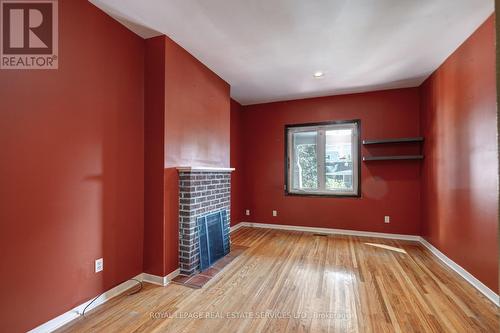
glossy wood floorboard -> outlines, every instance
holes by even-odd
[[[360,237],[338,236],[322,236],[306,233],[265,229],[242,228],[232,233],[232,243],[250,247],[203,288],[197,290],[174,284],[163,287],[147,284],[140,293],[130,296],[122,295],[92,311],[86,317],[69,324],[60,331],[69,332],[355,332],[497,332],[499,328],[498,308],[437,259],[420,244],[412,242]]]

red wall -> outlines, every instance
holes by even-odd
[[[230,110],[230,165],[236,170],[232,172],[231,179],[231,226],[235,225],[245,220],[244,215],[245,208],[243,200],[244,196],[244,188],[243,184],[244,178],[244,167],[242,159],[245,153],[245,150],[242,146],[242,133],[243,128],[242,121],[242,106],[235,100],[231,99]]]
[[[484,283],[494,291],[498,291],[498,247],[497,230],[498,206],[497,189],[498,179],[496,103],[495,66],[495,33],[494,18],[490,17],[421,87],[423,132],[426,138],[422,188],[423,204],[422,233],[429,242]]]
[[[244,208],[251,210],[251,216],[245,216],[245,220],[253,222],[347,229],[408,234],[420,234],[420,161],[361,162],[362,182],[362,198],[335,198],[284,196],[284,125],[337,120],[361,119],[361,139],[413,136],[420,135],[419,92],[417,88],[385,91],[300,100],[256,105],[244,107],[243,116],[243,149],[241,163],[248,166],[244,171]],[[384,215],[391,215],[391,224],[384,224]],[[381,152],[367,151],[363,146],[362,155]],[[272,217],[272,210],[278,210],[278,217]]]
[[[230,143],[230,88],[228,84],[181,47],[166,37],[166,61],[165,100],[166,104],[165,123],[165,167],[194,166],[229,167],[230,153],[229,147]]]
[[[142,271],[143,216],[143,109],[144,41],[86,1],[59,1],[59,70],[0,70],[0,139],[1,147],[0,180],[0,270],[2,278],[0,285],[0,316],[1,330],[5,332],[23,332],[47,321]],[[104,257],[104,272],[94,274],[94,259]]]
[[[150,170],[153,174],[146,174],[146,199],[151,198],[152,202],[145,205],[153,211],[145,212],[145,272],[160,276],[164,276],[176,270],[178,265],[178,173],[176,168],[182,166],[192,166],[229,167],[230,145],[230,108],[229,85],[186,51],[166,36],[161,36],[146,40],[146,84],[155,90],[146,93],[146,157],[151,156],[146,162],[146,171]]]
[[[167,37],[166,44],[165,117],[165,190],[164,194],[165,210],[165,269],[167,274],[178,268],[178,173],[176,168],[180,166],[192,166],[229,167],[230,145],[230,88],[228,84],[181,47]]]

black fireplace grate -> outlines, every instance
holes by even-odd
[[[229,251],[229,241],[228,237],[224,232],[224,227],[227,223],[227,210],[222,210],[198,218],[197,222],[199,229],[200,264],[200,270],[203,270],[211,266],[219,259],[226,255]]]

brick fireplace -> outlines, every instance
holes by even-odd
[[[229,168],[202,168],[183,167],[178,168],[179,178],[179,255],[180,273],[184,275],[191,275],[199,271],[200,263],[199,229],[198,218],[218,211],[225,210],[227,219],[223,226],[223,240],[228,247],[230,246],[230,204],[231,172],[235,169]]]

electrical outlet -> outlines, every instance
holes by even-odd
[[[384,223],[390,223],[390,216],[384,216]]]
[[[95,271],[96,273],[99,272],[103,271],[103,258],[101,258],[96,260],[95,261]]]
[[[250,211],[248,208],[245,212],[245,213],[248,217],[250,215]]]
[[[272,213],[275,218],[277,215],[277,211],[275,210],[273,210]]]

